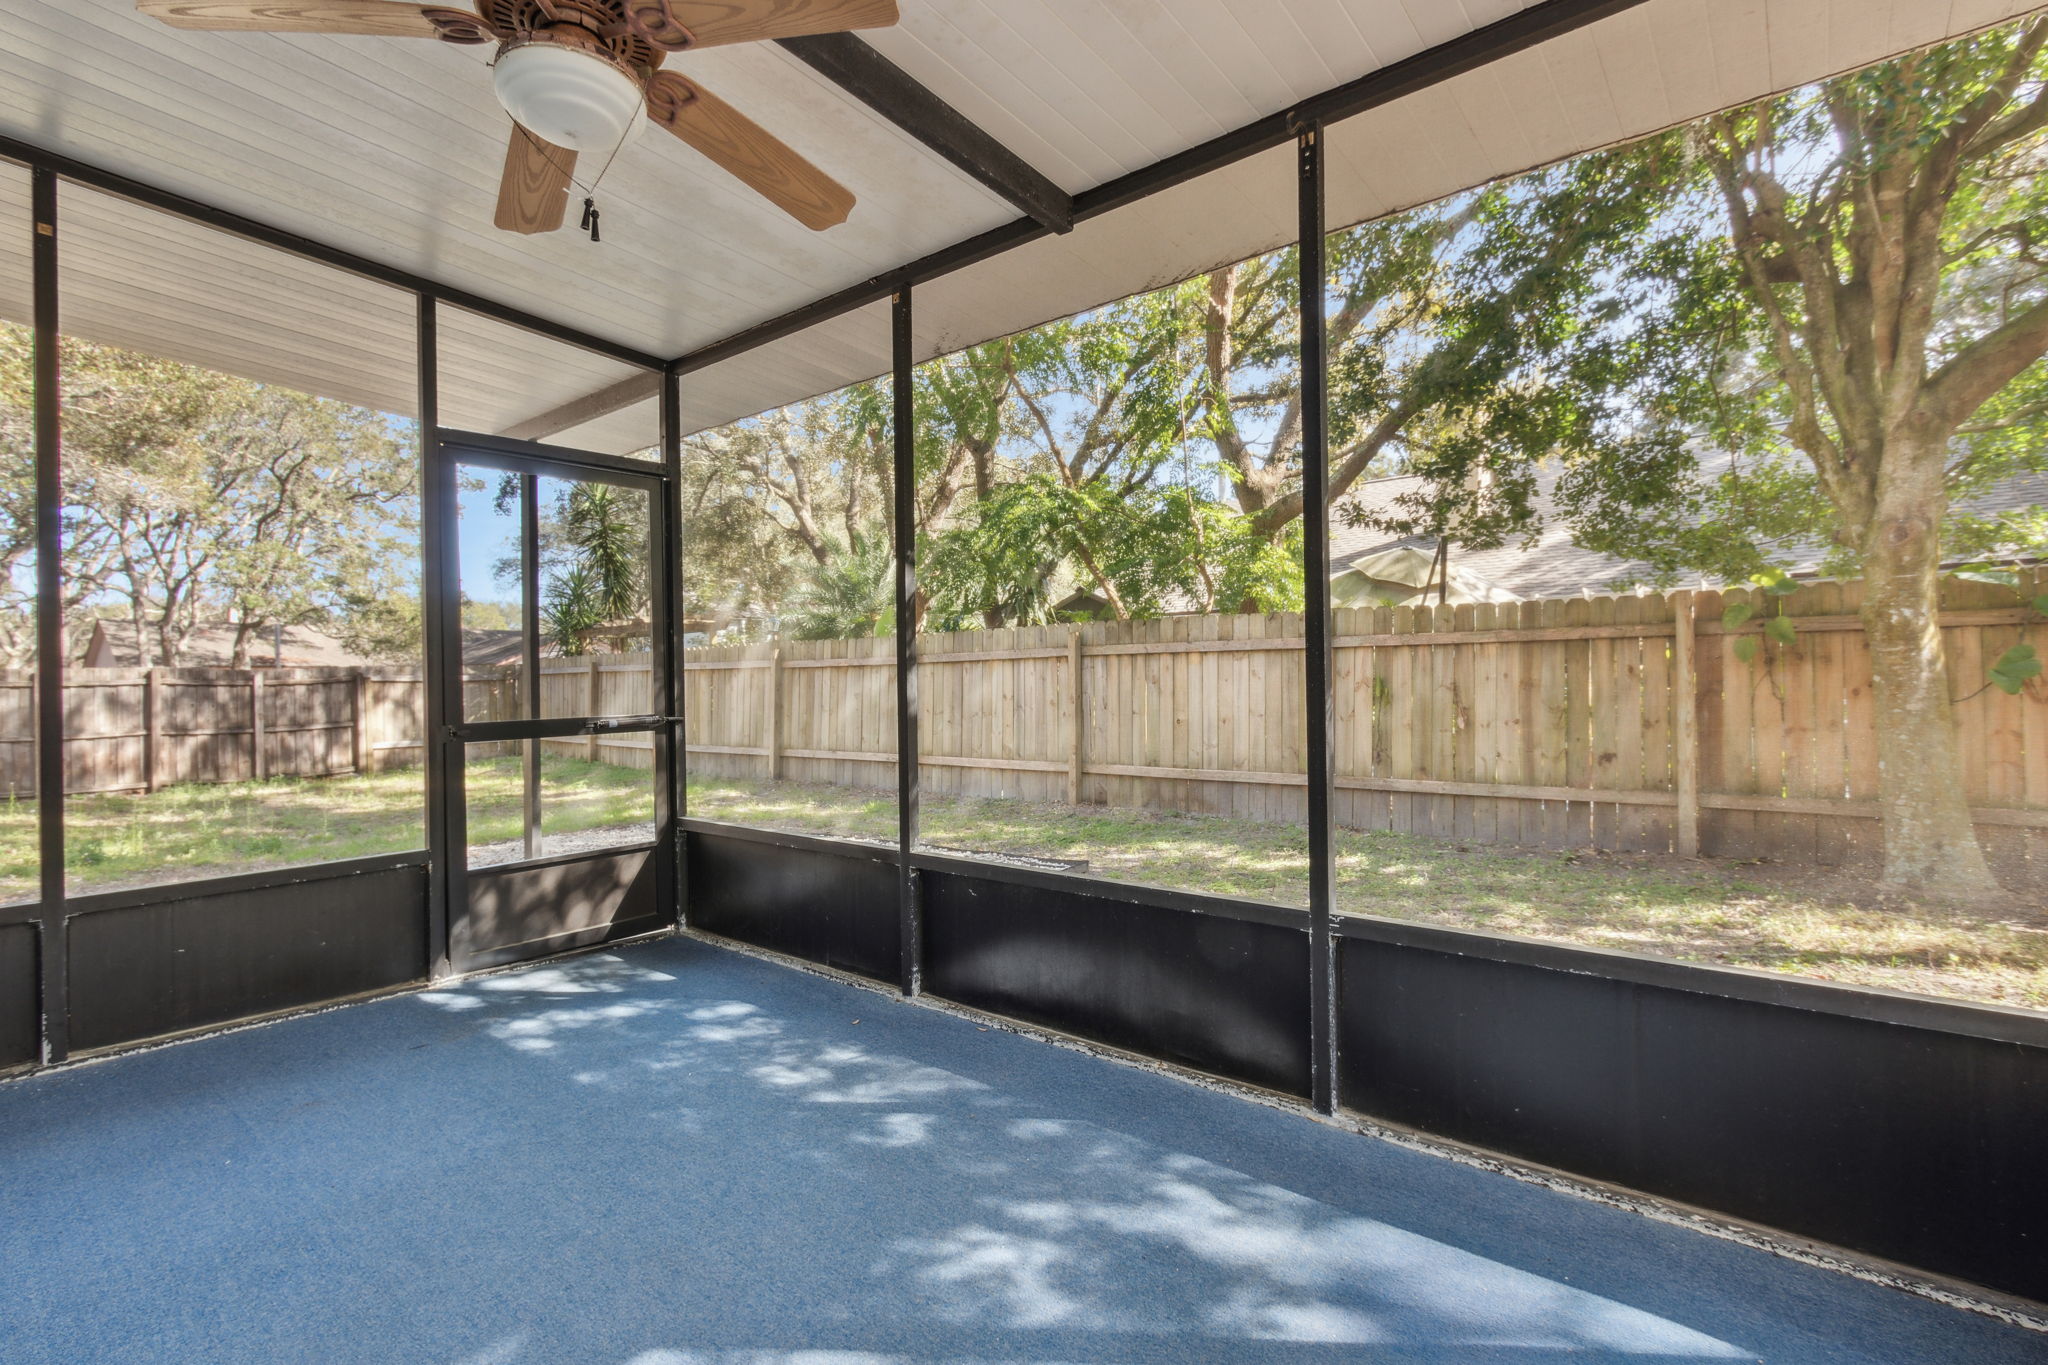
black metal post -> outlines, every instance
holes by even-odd
[[[1318,1112],[1333,1113],[1336,1107],[1336,984],[1332,922],[1334,896],[1332,711],[1330,617],[1327,395],[1323,126],[1313,121],[1298,129],[1300,355],[1303,425],[1304,608],[1310,933],[1311,1097]]]
[[[688,753],[685,721],[687,701],[685,636],[687,629],[687,603],[684,599],[681,450],[680,375],[672,367],[663,374],[660,413],[663,465],[666,472],[663,561],[667,578],[665,628],[652,643],[655,653],[666,661],[666,696],[668,773],[667,812],[664,825],[673,843],[674,919],[679,928],[688,922],[687,840],[679,822],[688,812]]]
[[[437,302],[431,294],[418,295],[416,335],[419,398],[417,419],[421,453],[425,724],[423,760],[425,764],[430,886],[427,957],[429,975],[437,979],[449,974],[451,908],[464,891],[466,814],[462,809],[461,748],[449,738],[449,727],[461,720],[462,662],[452,554],[455,534],[456,495],[454,473],[441,456],[438,415]]]
[[[523,668],[525,677],[523,712],[527,720],[540,720],[542,708],[541,643],[540,630],[538,478],[529,472],[519,474],[521,521]],[[540,795],[541,740],[530,738],[522,742],[523,791],[523,849],[528,859],[539,857],[542,849]]]
[[[61,376],[58,301],[57,177],[53,171],[38,166],[32,175],[35,475],[35,515],[37,599],[37,776],[41,919],[39,961],[41,980],[42,1059],[46,1063],[62,1062],[69,1055],[64,816],[64,640],[62,610],[62,545]]]
[[[920,783],[916,641],[917,620],[915,431],[914,427],[911,292],[907,286],[894,295],[892,311],[894,548],[896,569],[895,590],[899,836],[898,844],[901,965],[900,987],[907,997],[921,992],[923,923],[919,881],[911,859],[919,835]]]

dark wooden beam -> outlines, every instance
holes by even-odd
[[[1082,222],[1266,150],[1292,142],[1301,127],[1340,120],[1386,104],[1642,4],[1648,0],[1543,0],[1527,9],[1368,74],[1360,78],[1074,196],[1074,221]],[[671,363],[673,371],[685,375],[892,295],[909,285],[923,283],[1044,237],[1050,230],[1029,217],[1002,225],[689,352]]]
[[[1054,233],[1070,232],[1074,221],[1073,199],[1066,192],[863,40],[848,32],[783,39],[779,45],[1020,210],[1038,225]]]
[[[513,440],[532,442],[545,442],[568,430],[611,415],[633,405],[660,396],[665,379],[662,373],[643,371],[542,413],[525,419],[497,434]],[[613,451],[604,453],[623,454],[628,452]]]

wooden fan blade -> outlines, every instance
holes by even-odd
[[[246,0],[240,4],[228,0],[137,0],[136,10],[180,29],[316,33],[435,38],[445,31],[429,18],[428,11],[439,7],[379,0]]]
[[[854,195],[772,135],[697,84],[669,71],[658,71],[648,85],[648,116],[814,231],[821,231],[845,221],[855,204]]]
[[[562,227],[577,153],[548,143],[515,123],[508,144],[494,222],[501,229],[526,234],[552,232]]]
[[[670,17],[689,32],[691,48],[890,26],[900,22],[896,0],[664,0]]]

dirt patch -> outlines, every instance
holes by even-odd
[[[651,822],[607,826],[561,834],[545,834],[534,856],[544,858],[603,851],[614,848],[652,843],[656,836],[655,825]],[[523,839],[470,846],[468,864],[471,869],[507,864],[524,860],[527,856]]]

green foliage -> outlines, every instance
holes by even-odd
[[[1046,623],[1083,597],[1126,620],[1172,612],[1292,609],[1300,605],[1301,427],[1296,252],[1285,250],[921,364],[914,375],[916,510],[926,624],[948,628]],[[1474,546],[1501,544],[1531,531],[1535,458],[1600,434],[1585,413],[1627,375],[1612,350],[1589,342],[1602,323],[1599,276],[1659,212],[1657,150],[1576,163],[1335,234],[1328,239],[1333,490],[1339,494],[1370,472],[1421,473],[1427,492],[1391,520],[1426,524]],[[711,624],[782,615],[832,546],[892,533],[888,492],[890,387],[878,382],[760,416],[693,440],[685,452],[692,553],[685,572],[690,615]]]
[[[423,647],[424,633],[423,607],[418,593],[409,590],[343,589],[338,597],[342,608],[334,625],[345,648],[362,658],[408,661],[420,659]]]
[[[649,519],[645,495],[594,482],[573,483],[562,501],[562,532],[576,560],[576,567],[587,569],[593,583],[591,590],[593,605],[606,623],[628,621],[644,608],[647,597],[647,534]]]
[[[988,621],[1034,625],[1050,620],[1055,601],[1055,575],[1074,539],[1064,515],[1068,507],[1090,501],[1085,494],[1073,493],[1040,476],[1002,487],[971,506],[952,527],[927,540],[920,554],[920,581],[926,595],[929,627],[942,630],[972,628]]]
[[[1750,581],[1771,597],[1786,597],[1798,592],[1799,584],[1781,569],[1771,567],[1750,576]]]
[[[1613,286],[1659,220],[1680,155],[1670,143],[1655,139],[1625,149],[1583,158],[1331,238],[1335,287],[1344,291],[1333,325],[1333,485],[1340,493],[1371,459],[1377,472],[1419,475],[1421,485],[1375,517],[1343,508],[1348,520],[1396,535],[1449,539],[1474,549],[1500,546],[1534,532],[1538,465],[1549,460],[1638,460],[1672,452],[1623,441],[1605,419],[1623,407],[1630,392],[1632,338],[1614,325],[1628,302]],[[1343,320],[1362,307],[1367,321],[1347,336]]]
[[[2023,690],[2027,681],[2041,674],[2042,664],[2033,645],[2022,643],[2006,651],[1989,670],[1990,683],[2009,695],[2016,695]]]
[[[1261,535],[1244,514],[1186,487],[1140,488],[1120,497],[1107,497],[1099,487],[1072,489],[1040,475],[1003,487],[973,507],[960,524],[931,539],[920,564],[935,628],[960,630],[993,618],[1014,624],[1045,624],[1057,619],[1056,606],[1071,591],[1091,592],[1111,601],[1113,613],[1127,619],[1148,619],[1179,610],[1299,611],[1303,597],[1298,526],[1274,538]],[[1073,566],[1070,577],[1060,578],[1061,566]]]
[[[63,524],[66,619],[73,625],[100,610],[142,623],[149,661],[174,663],[185,639],[199,623],[240,622],[245,644],[277,624],[325,628],[379,655],[417,658],[417,440],[411,424],[367,409],[110,347],[68,339],[63,342],[65,466]],[[0,324],[0,649],[20,661],[31,645],[8,629],[28,620],[21,573],[33,548],[32,334],[22,328]]]
[[[1745,601],[1734,601],[1725,606],[1722,615],[1723,628],[1734,630],[1750,619],[1755,613],[1754,605]]]
[[[465,628],[488,630],[515,630],[520,628],[521,620],[520,605],[513,601],[477,600],[464,593],[461,603],[461,617]]]
[[[681,595],[690,629],[719,631],[745,619],[778,617],[814,567],[857,534],[888,540],[889,439],[887,385],[867,384],[693,436],[683,446],[683,514],[690,552],[684,558]]]
[[[894,626],[894,601],[893,554],[887,541],[856,534],[846,550],[834,545],[825,563],[817,566],[794,596],[783,626],[797,640],[843,640],[891,634]]]
[[[1567,454],[1560,492],[1581,545],[1649,563],[1657,582],[1691,570],[1739,581],[1795,554],[1831,577],[1862,573],[1882,478],[1908,458],[1909,431],[1887,415],[1912,412],[1946,424],[1944,461],[1917,513],[1939,527],[1942,556],[2009,559],[2048,552],[2048,508],[1972,511],[1970,498],[2014,479],[2048,473],[2048,362],[2040,358],[2048,285],[2047,68],[2039,20],[1930,49],[1699,123],[1663,137],[1666,207],[1606,283],[1634,401],[1591,414],[1609,434]],[[1898,271],[1916,270],[1909,292]]]
[[[1158,537],[1167,549],[1179,548],[1178,559],[1162,554],[1162,572],[1173,584],[1180,601],[1194,604],[1204,611],[1248,611],[1258,613],[1301,611],[1304,605],[1303,530],[1297,520],[1275,535],[1264,533],[1252,519],[1230,506],[1198,498],[1191,490],[1179,489],[1164,498],[1155,513]],[[1194,526],[1192,534],[1183,533],[1182,527]]]
[[[589,632],[607,622],[608,616],[602,605],[604,589],[601,579],[588,564],[576,563],[551,578],[540,608],[540,619],[543,635],[564,656],[583,656],[592,649]]]
[[[650,516],[645,493],[594,482],[576,481],[559,487],[550,479],[542,485],[555,491],[551,505],[542,510],[540,531],[541,571],[544,578],[540,611],[544,636],[564,656],[581,656],[592,651],[600,628],[636,624],[648,608],[648,535]],[[624,650],[631,642],[618,636],[613,647]],[[501,504],[507,491],[500,487]]]
[[[1763,624],[1763,634],[1781,646],[1790,646],[1796,641],[1796,628],[1792,618],[1780,614],[1766,619]]]

